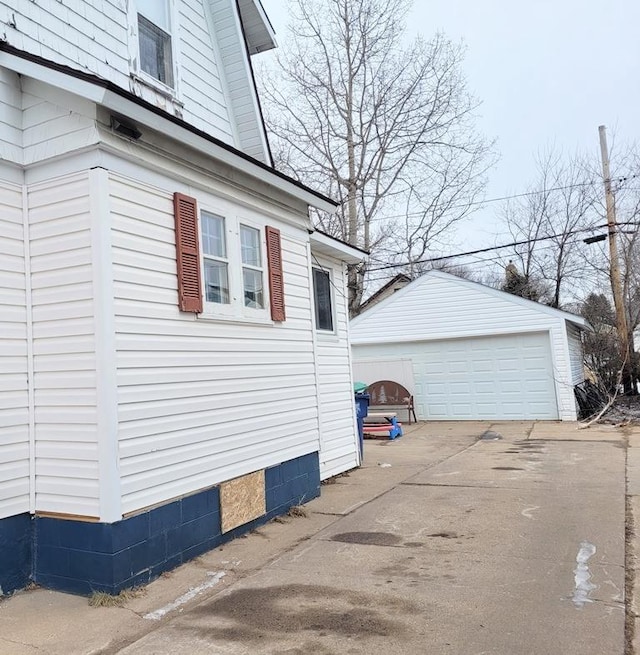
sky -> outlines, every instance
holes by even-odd
[[[482,103],[477,113],[477,126],[486,137],[497,139],[498,163],[491,169],[485,198],[495,198],[527,191],[535,181],[535,154],[551,147],[572,153],[578,150],[599,153],[598,125],[606,124],[610,142],[640,142],[640,4],[637,0],[610,0],[604,3],[593,0],[481,0],[415,0],[409,23],[409,37],[418,33],[427,38],[440,31],[455,41],[463,41],[468,50],[463,67],[470,90]],[[466,223],[460,226],[450,245],[453,253],[509,241],[496,215],[500,203],[488,203]],[[277,43],[285,45],[287,37],[287,0],[261,0],[275,30]],[[612,177],[629,172],[612,170]]]

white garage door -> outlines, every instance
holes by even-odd
[[[435,420],[442,419],[558,419],[558,413],[548,333],[527,334],[431,342],[417,344],[413,353],[416,407],[419,418]]]

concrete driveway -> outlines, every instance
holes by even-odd
[[[0,605],[0,653],[116,653],[141,655],[184,654],[394,654],[620,654],[625,653],[625,434],[611,427],[577,430],[575,424],[529,423],[493,424],[465,423],[418,424],[396,441],[367,441],[364,467],[323,486],[322,496],[307,505],[308,516],[272,523],[185,566],[149,586],[145,595],[129,600],[123,608],[88,608],[85,600],[41,590],[17,596]],[[492,440],[478,439],[488,429],[502,437]]]

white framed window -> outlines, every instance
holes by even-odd
[[[215,204],[216,209],[205,207],[199,208],[197,198],[175,191],[173,197],[177,285],[177,304],[180,311],[192,313],[204,318],[247,321],[275,325],[286,321],[285,283],[281,230],[261,221],[233,215],[224,202]]]
[[[174,88],[174,65],[172,31],[172,0],[136,0],[139,62],[139,70],[167,87]]]
[[[227,241],[224,218],[204,211],[201,214],[201,228],[205,301],[225,305],[230,304],[229,270],[229,261],[227,255]]]
[[[244,306],[256,309],[264,309],[264,277],[262,264],[263,260],[260,231],[253,227],[240,224],[240,239]]]
[[[320,268],[312,268],[313,278],[314,303],[315,313],[315,325],[317,330],[325,332],[334,332],[334,322],[330,272]]]
[[[270,321],[269,308],[270,295],[267,285],[267,266],[265,226],[231,214],[223,216],[202,208],[200,214],[200,237],[202,257],[202,278],[204,286],[203,295],[205,303],[203,313],[204,317],[238,320]]]

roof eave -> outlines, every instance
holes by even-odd
[[[249,176],[269,184],[283,192],[317,209],[331,213],[336,211],[338,203],[279,172],[267,165],[154,106],[109,82],[97,77],[13,48],[0,42],[0,66],[58,88],[102,106],[109,110],[151,129],[170,135],[176,140],[204,154],[243,172]]]
[[[271,50],[278,46],[275,37],[275,32],[263,7],[260,0],[238,0],[238,7],[246,38],[249,53],[252,55]]]
[[[316,230],[310,233],[310,240],[312,249],[324,255],[336,258],[349,264],[357,264],[367,259],[368,254],[358,248]]]

